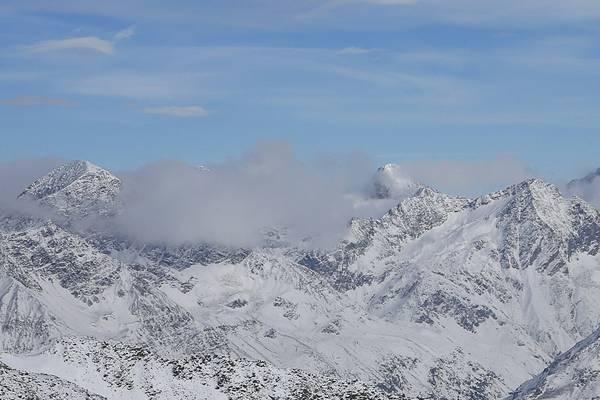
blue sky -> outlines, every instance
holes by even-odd
[[[106,0],[101,2],[10,0],[0,4],[0,118],[2,122],[0,160],[46,155],[88,159],[111,168],[128,168],[167,157],[194,163],[216,162],[244,152],[258,141],[276,139],[289,141],[301,159],[324,154],[342,154],[358,150],[370,155],[376,163],[451,160],[476,165],[486,160],[509,159],[546,176],[562,179],[578,176],[600,164],[600,3],[596,0],[488,0],[338,0],[150,1]]]

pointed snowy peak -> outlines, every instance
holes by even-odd
[[[512,195],[518,195],[533,196],[542,200],[555,200],[561,198],[562,196],[558,187],[552,184],[536,178],[530,178],[518,184],[508,187],[505,191]]]
[[[50,172],[46,175],[38,179],[28,186],[19,196],[29,196],[39,200],[65,189],[78,180],[87,176],[97,176],[101,178],[110,180],[114,179],[119,180],[107,171],[87,161],[77,160],[58,167]]]
[[[443,223],[447,218],[449,214],[460,211],[469,204],[470,200],[462,197],[451,196],[437,191],[429,187],[422,187],[417,190],[415,194],[401,201],[398,206],[390,210],[386,215],[381,218],[381,222],[385,225],[392,225],[399,229],[407,236],[413,238],[420,236],[424,232]]]
[[[523,269],[533,266],[538,270],[553,274],[560,270],[566,273],[565,268],[571,256],[578,253],[596,254],[600,248],[600,216],[594,208],[578,198],[564,197],[556,186],[538,179],[530,179],[500,191],[473,200],[470,208],[476,208],[494,202],[499,206],[497,213],[498,225],[502,233],[502,241],[500,249],[500,260],[503,267]]]
[[[504,200],[508,201],[507,206],[517,209],[519,216],[525,212],[529,212],[543,218],[547,219],[549,223],[556,222],[557,219],[562,219],[566,218],[566,210],[569,200],[561,194],[560,190],[554,185],[539,179],[529,179],[514,185],[512,185],[500,191],[494,192],[474,199],[471,203],[471,207],[474,208],[484,205],[496,200]]]
[[[558,188],[554,185],[538,179],[530,179],[515,185],[511,186],[503,191],[503,197],[508,197],[512,199],[508,204],[509,208],[506,211],[523,220],[527,218],[533,218],[538,219],[556,231],[570,231],[571,217],[570,213],[571,201],[562,195]]]
[[[374,197],[378,198],[382,198],[402,199],[411,196],[417,192],[423,185],[415,181],[404,172],[401,166],[394,164],[387,164],[377,169],[374,178]]]
[[[399,249],[405,245],[410,240],[418,238],[426,232],[444,223],[452,213],[459,212],[469,205],[470,200],[465,198],[451,196],[437,191],[429,187],[421,187],[411,196],[404,199],[395,207],[388,211],[385,215],[378,219],[368,218],[369,219],[356,218],[352,219],[338,255],[346,263],[352,262],[358,257],[366,253],[368,249],[374,247],[378,248]]]
[[[106,214],[113,209],[121,186],[120,180],[110,172],[87,161],[77,160],[59,167],[29,185],[19,196],[20,197],[39,201],[42,204],[58,211],[63,215],[74,216],[84,216],[94,213]]]

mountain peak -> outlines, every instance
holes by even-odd
[[[388,163],[378,168],[374,177],[374,194],[376,198],[387,198],[402,199],[414,195],[423,185],[415,181],[407,175],[400,165]]]
[[[524,200],[534,200],[532,199],[541,200],[545,199],[549,200],[553,199],[557,200],[563,197],[558,188],[554,185],[537,178],[530,178],[519,183],[509,186],[504,189],[481,196],[473,200],[474,205],[479,205],[486,204],[493,200],[497,200],[503,198],[514,197],[518,197]]]
[[[19,196],[28,196],[40,200],[57,192],[63,190],[86,174],[108,175],[113,176],[109,172],[88,161],[82,160],[76,160],[66,164],[62,165],[49,172],[48,174],[38,179],[28,186]]]
[[[18,197],[23,197],[38,201],[44,205],[54,209],[65,215],[74,215],[85,216],[91,211],[98,211],[101,215],[113,207],[121,185],[120,180],[110,172],[88,161],[82,160],[76,160],[58,167],[29,185]]]
[[[554,190],[558,191],[558,187],[555,184],[551,183],[539,178],[530,178],[523,181],[522,184],[524,184],[531,188],[551,188]]]

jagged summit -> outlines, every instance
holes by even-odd
[[[77,216],[82,217],[96,213],[102,215],[108,214],[115,208],[115,204],[122,182],[110,172],[88,161],[77,160],[61,166],[35,181],[24,190],[18,197],[38,201],[43,205],[51,208],[66,216]]]
[[[516,196],[514,195],[532,196],[539,200],[553,200],[563,197],[559,189],[556,185],[547,182],[538,178],[530,178],[519,183],[508,187],[501,192],[505,195],[509,195]]]
[[[87,161],[77,160],[70,163],[62,165],[53,170],[46,175],[38,179],[28,186],[18,197],[29,196],[36,199],[42,199],[64,189],[86,174],[95,174],[105,170]]]
[[[556,198],[563,197],[559,189],[554,185],[537,178],[530,178],[509,186],[503,189],[483,195],[473,199],[472,205],[476,206],[489,203],[491,201],[518,195],[527,197],[536,194],[543,196],[542,193],[545,193],[552,198]]]
[[[416,193],[419,189],[425,186],[415,181],[410,177],[406,175],[401,166],[389,163],[379,167],[374,176],[374,197],[382,199],[386,198],[401,199],[411,196]]]

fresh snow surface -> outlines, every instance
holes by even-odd
[[[403,396],[386,394],[361,382],[321,377],[304,371],[275,368],[263,361],[254,361],[207,354],[200,355],[192,354],[182,357],[159,356],[143,346],[129,346],[110,341],[100,342],[82,338],[65,338],[41,354],[25,356],[3,355],[2,360],[14,367],[27,372],[21,373],[29,386],[41,386],[45,382],[39,377],[53,377],[64,392],[73,388],[96,394],[110,400],[189,399],[224,400],[233,399],[279,399],[283,400],[320,399],[360,399],[367,400],[404,399]],[[11,388],[19,385],[20,379],[11,379],[7,386]],[[14,370],[0,366],[0,375],[5,371],[15,374]]]

